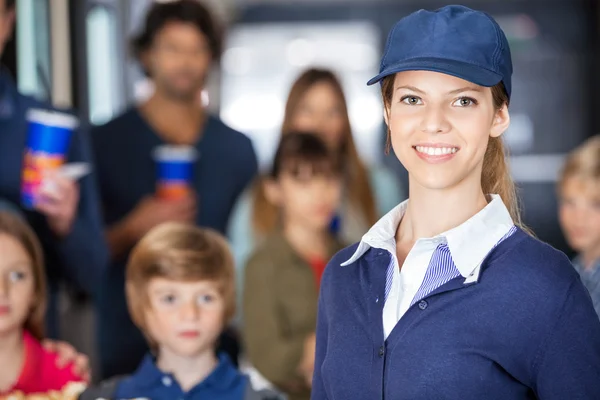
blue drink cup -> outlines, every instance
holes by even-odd
[[[23,207],[29,209],[34,208],[43,179],[44,173],[49,170],[56,169],[63,165],[70,143],[72,132],[78,127],[78,119],[71,115],[63,113],[39,109],[32,109],[27,112],[28,132],[23,162],[21,192],[21,202]]]
[[[156,196],[165,200],[177,200],[189,195],[192,190],[192,185],[194,165],[199,153],[192,147],[188,146],[164,145],[156,148],[153,155],[156,165],[156,171],[157,175],[156,182]]]

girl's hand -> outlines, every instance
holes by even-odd
[[[89,359],[86,355],[78,352],[73,346],[66,342],[49,340],[44,340],[42,344],[45,349],[57,355],[57,367],[62,368],[72,363],[73,372],[81,377],[84,381],[89,383],[91,376],[91,371]]]
[[[304,354],[298,369],[298,373],[302,376],[307,387],[311,387],[314,368],[315,359],[316,343],[316,336],[314,333],[305,338],[304,349]]]

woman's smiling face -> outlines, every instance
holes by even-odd
[[[386,108],[386,118],[391,134],[391,143],[397,156],[415,183],[426,188],[441,190],[451,188],[467,181],[480,184],[483,161],[490,137],[500,136],[508,127],[510,121],[506,104],[497,111],[493,101],[491,88],[483,87],[450,75],[428,71],[404,71],[396,74],[391,101]]]

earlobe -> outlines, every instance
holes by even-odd
[[[510,124],[510,117],[507,105],[505,104],[501,109],[497,111],[493,121],[492,128],[490,134],[491,137],[498,137],[502,135],[508,128]]]
[[[386,126],[390,127],[389,126],[389,114],[390,110],[389,110],[388,106],[384,105],[383,112],[384,122],[385,120]]]

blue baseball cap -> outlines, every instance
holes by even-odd
[[[496,21],[488,14],[458,5],[449,5],[435,11],[419,10],[398,21],[389,34],[380,67],[380,73],[369,81],[368,85],[375,84],[387,76],[403,71],[422,70],[438,72],[458,77],[481,86],[490,87],[502,82],[510,98],[511,92],[511,77],[513,70],[510,49],[506,36]]]

